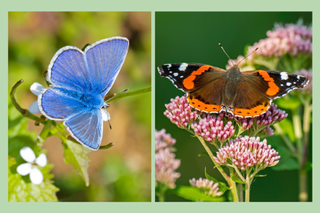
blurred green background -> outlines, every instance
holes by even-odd
[[[239,55],[244,55],[244,49],[246,45],[252,45],[256,42],[267,37],[266,32],[273,29],[275,23],[296,23],[300,17],[308,26],[312,21],[312,12],[156,12],[155,20],[156,24],[155,42],[156,46],[155,65],[154,69],[155,75],[155,92],[156,96],[155,101],[155,127],[159,130],[163,128],[177,140],[175,146],[177,150],[176,154],[176,158],[181,160],[181,166],[177,171],[181,173],[181,177],[176,182],[177,185],[189,185],[189,179],[194,178],[205,177],[204,172],[206,166],[208,174],[216,178],[220,181],[225,181],[218,171],[214,169],[211,161],[207,156],[198,157],[198,153],[203,153],[204,149],[198,140],[190,135],[187,131],[180,129],[169,121],[163,114],[165,108],[164,104],[169,103],[171,98],[178,96],[182,96],[184,93],[176,88],[169,79],[162,78],[157,71],[156,67],[167,63],[201,63],[211,65],[225,69],[228,60],[227,56],[223,53],[217,43],[221,43],[230,57],[235,60]],[[256,178],[252,184],[250,197],[251,201],[298,201],[299,186],[298,181],[298,170],[286,171],[275,171],[269,168],[259,173],[268,175],[263,178]],[[312,201],[312,172],[310,171],[308,175],[308,185],[309,201]],[[166,201],[184,201],[184,199],[170,194],[166,196]],[[310,145],[309,158],[311,162],[312,156],[312,145]],[[267,139],[272,141],[279,140],[273,136]]]
[[[31,93],[29,89],[32,83],[37,82],[46,85],[42,74],[47,68],[56,51],[65,46],[69,45],[81,48],[88,43],[93,43],[99,40],[115,36],[123,36],[128,38],[130,42],[129,51],[123,66],[110,93],[118,93],[129,87],[129,92],[150,87],[151,83],[151,12],[145,12],[9,12],[9,91],[18,80],[23,79],[24,83],[17,89],[16,96],[19,104],[24,108],[28,108],[30,104],[36,100],[36,96]],[[114,146],[110,149],[90,153],[91,162],[89,166],[90,186],[86,188],[84,182],[71,166],[64,163],[61,141],[55,137],[51,137],[45,142],[44,149],[46,149],[49,163],[53,164],[54,183],[60,190],[57,194],[59,201],[151,201],[151,131],[151,93],[128,97],[112,102],[108,110],[111,116],[112,131],[108,125],[104,125],[104,131],[102,145],[113,142]],[[29,131],[41,131],[42,127],[35,127],[33,122],[29,121]]]

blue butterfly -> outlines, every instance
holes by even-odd
[[[98,150],[101,143],[103,128],[103,121],[110,121],[110,114],[105,110],[109,106],[103,99],[113,85],[125,59],[128,50],[129,42],[127,38],[121,37],[111,37],[113,38],[104,39],[86,47],[84,51],[72,46],[67,46],[62,48],[55,54],[50,63],[48,68],[47,81],[52,84],[47,89],[43,89],[38,97],[38,106],[42,114],[48,118],[54,120],[62,120],[67,129],[76,140],[86,147],[93,150]]]

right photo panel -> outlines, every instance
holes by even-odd
[[[155,12],[155,19],[155,138],[155,202],[312,202],[312,48],[312,12]]]

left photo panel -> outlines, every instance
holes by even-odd
[[[8,12],[8,19],[8,66],[8,186],[8,202],[72,202],[76,201],[89,202],[151,202],[151,12]]]

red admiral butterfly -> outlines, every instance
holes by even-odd
[[[208,65],[198,64],[178,63],[180,64],[166,64],[157,68],[161,76],[169,78],[177,88],[187,93],[188,97],[188,101],[191,106],[201,111],[209,113],[218,113],[222,111],[228,112],[238,117],[253,117],[261,115],[267,111],[273,99],[281,97],[285,95],[289,92],[294,89],[302,88],[308,84],[309,80],[302,76],[284,72],[261,70],[247,71],[241,72],[237,64],[227,70]]]

